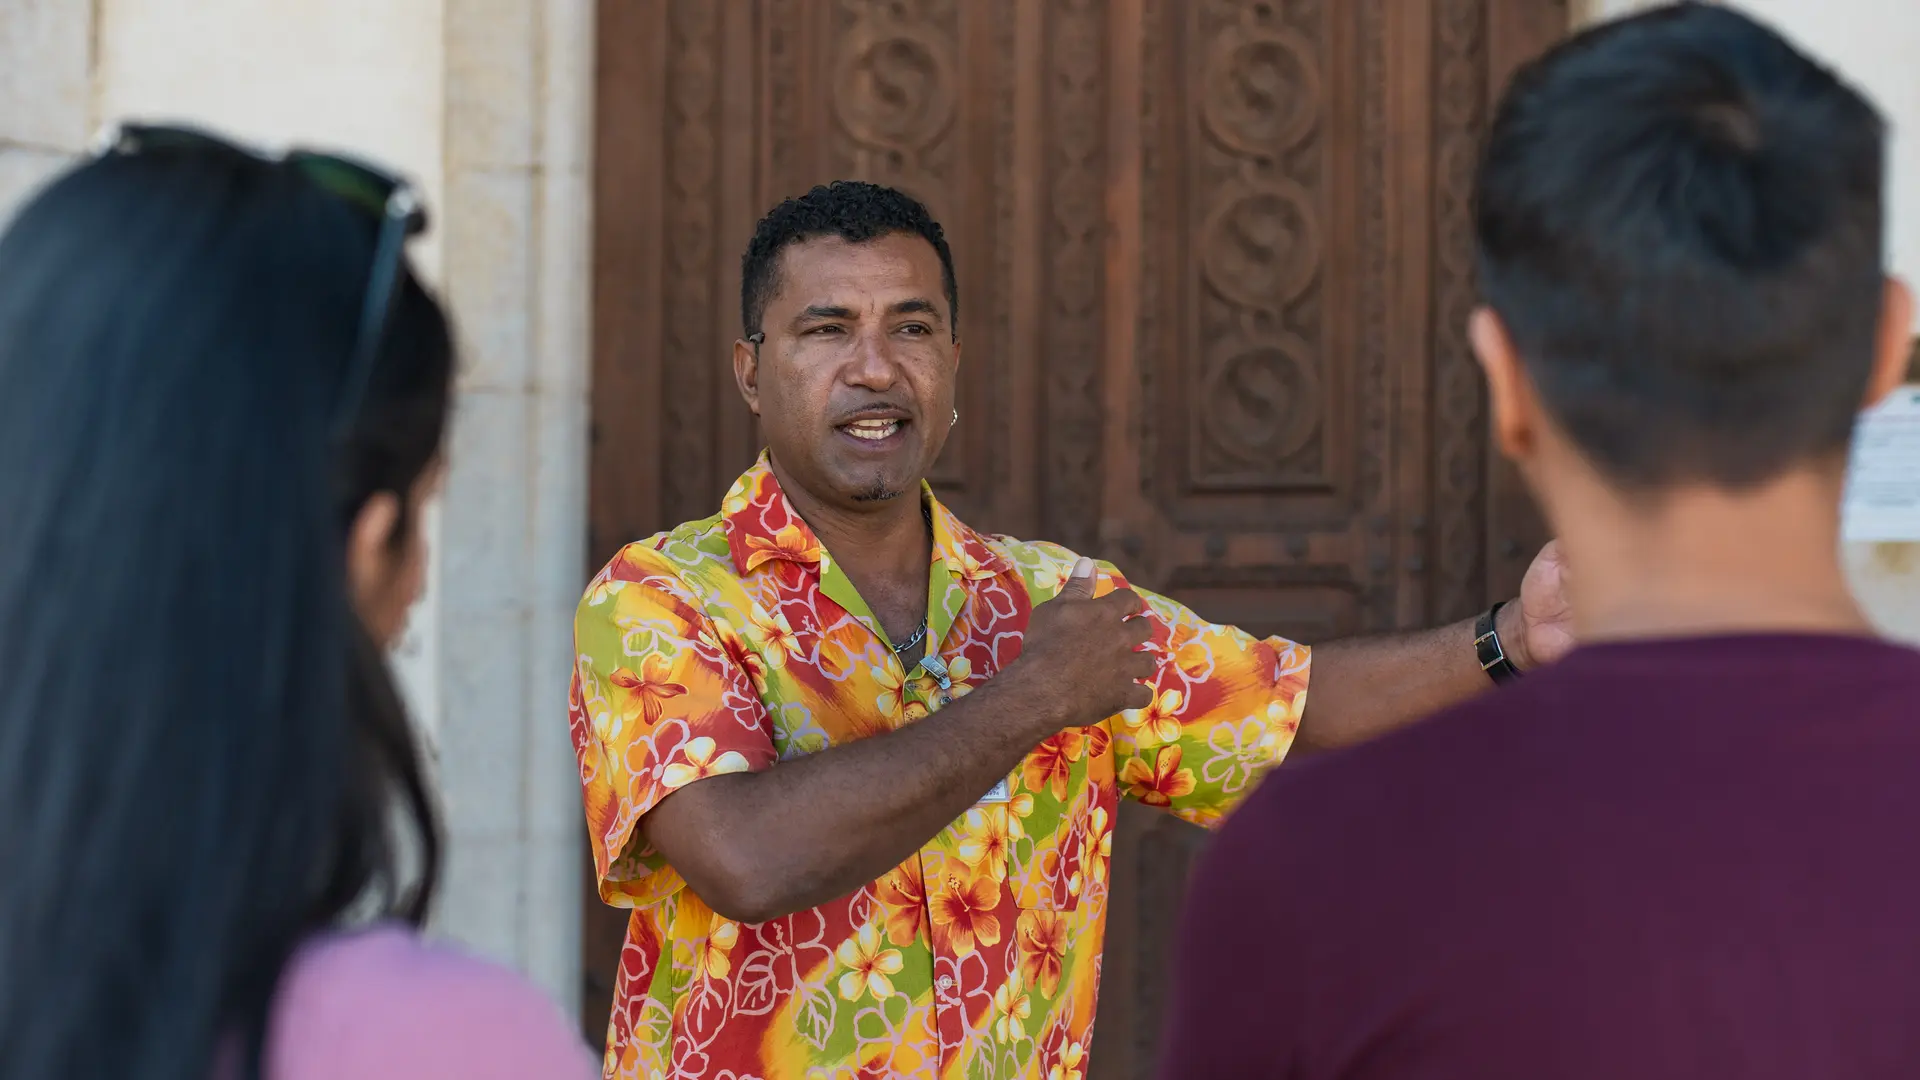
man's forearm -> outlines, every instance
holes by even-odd
[[[1314,647],[1308,702],[1295,743],[1301,750],[1326,749],[1357,744],[1423,718],[1491,688],[1493,684],[1474,656],[1474,619],[1431,630],[1348,639]],[[1518,607],[1511,603],[1502,609],[1501,638],[1510,648],[1518,638],[1511,620]]]
[[[900,863],[967,810],[1017,766],[1027,752],[1062,725],[1064,710],[1026,688],[1016,665],[933,716],[885,734],[834,747],[754,773],[711,777],[668,796],[642,820],[641,829],[701,898],[724,916],[758,923],[814,906],[864,886]]]

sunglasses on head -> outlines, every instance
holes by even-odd
[[[98,157],[191,152],[237,153],[282,165],[376,221],[379,229],[368,286],[335,424],[336,436],[345,437],[353,428],[394,305],[406,242],[427,229],[427,211],[415,188],[403,178],[346,157],[299,149],[276,155],[267,154],[191,128],[128,124],[110,128],[102,137],[95,152]]]

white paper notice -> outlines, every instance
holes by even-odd
[[[1862,416],[1853,442],[1843,512],[1842,537],[1850,541],[1920,541],[1920,386],[1902,386],[1879,406]]]

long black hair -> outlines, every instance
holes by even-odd
[[[344,537],[354,514],[377,491],[406,497],[438,456],[449,406],[454,351],[444,313],[408,270],[346,438],[336,424],[374,254],[376,222],[294,171],[238,151],[113,155],[78,167],[26,205],[0,241],[0,1078],[207,1080],[234,1052],[256,1073],[272,994],[291,952],[309,934],[366,913],[422,921],[438,867],[438,829],[411,729],[383,658],[352,611],[344,581]]]

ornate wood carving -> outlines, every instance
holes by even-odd
[[[714,321],[713,264],[718,256],[714,235],[717,207],[715,187],[718,9],[703,0],[673,0],[669,14],[668,197],[675,207],[666,239],[668,257],[667,308],[671,315],[663,324],[663,394],[682,406],[664,410],[665,446],[661,464],[668,520],[705,517],[718,481],[711,411],[721,359],[715,356],[710,328]]]
[[[1318,4],[1275,4],[1267,0],[1209,0],[1192,8],[1196,31],[1186,61],[1194,81],[1198,117],[1187,143],[1194,229],[1193,346],[1179,382],[1190,394],[1186,406],[1189,481],[1196,490],[1270,490],[1324,482],[1322,356],[1318,339],[1324,217],[1319,191],[1323,105]]]
[[[1435,357],[1433,478],[1436,528],[1432,612],[1437,620],[1463,619],[1479,609],[1485,598],[1484,528],[1485,439],[1482,380],[1464,334],[1475,297],[1472,269],[1471,187],[1482,129],[1486,94],[1486,0],[1438,0],[1435,13],[1436,87],[1433,97],[1435,142],[1434,192],[1434,329]]]
[[[1398,506],[1387,481],[1393,439],[1387,328],[1391,316],[1387,294],[1389,267],[1388,215],[1393,196],[1387,182],[1387,112],[1386,14],[1381,5],[1367,4],[1361,13],[1360,214],[1360,310],[1358,402],[1361,420],[1357,446],[1356,507],[1364,516],[1365,527],[1359,553],[1367,569],[1360,597],[1361,627],[1371,632],[1393,628],[1397,608],[1396,581],[1372,568],[1391,564],[1396,539],[1391,525]]]
[[[1057,0],[1047,10],[1046,144],[1050,149],[1046,178],[1049,213],[1043,249],[1048,305],[1043,334],[1043,523],[1051,537],[1070,547],[1092,551],[1097,545],[1104,431],[1100,394],[1101,302],[1105,268],[1103,227],[1105,100],[1105,8],[1094,0]]]
[[[839,0],[834,9],[834,60],[831,81],[834,163],[839,172],[907,190],[941,213],[954,158],[949,134],[955,118],[957,85],[956,13],[954,0]]]

